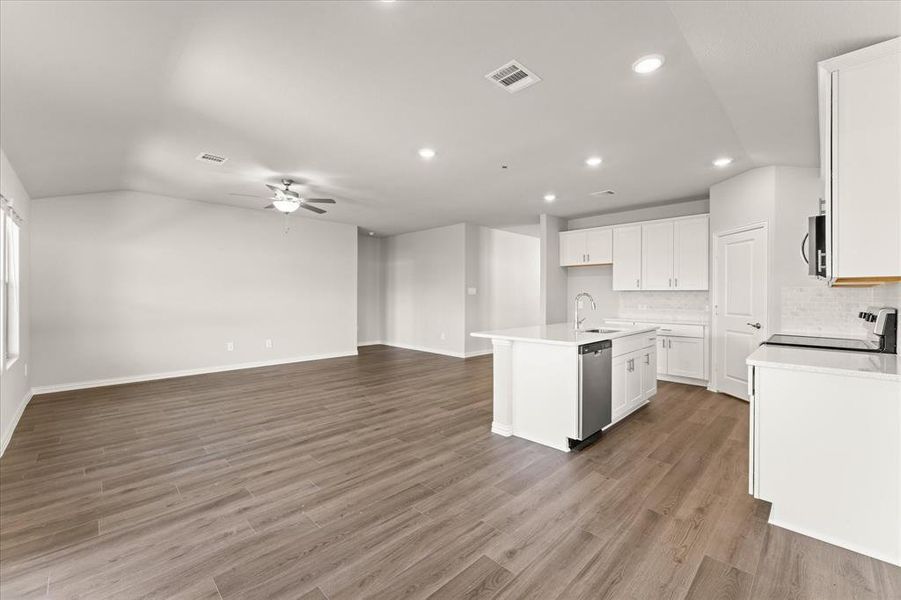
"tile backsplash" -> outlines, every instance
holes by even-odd
[[[858,313],[870,306],[884,306],[901,307],[901,283],[867,288],[849,288],[820,286],[784,287],[781,291],[781,331],[789,333],[810,334],[831,334],[859,336],[866,336],[873,326],[856,317]]]
[[[666,319],[707,321],[709,317],[709,293],[705,291],[634,291],[619,294],[619,316],[639,320],[661,320]]]

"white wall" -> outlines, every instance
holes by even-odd
[[[0,149],[0,193],[13,203],[13,207],[23,221],[20,227],[20,302],[19,357],[6,371],[0,364],[0,426],[0,456],[11,438],[16,424],[30,397],[31,380],[28,367],[31,357],[32,342],[30,328],[30,291],[31,287],[30,258],[31,217],[29,196],[2,149]]]
[[[541,324],[549,324],[563,322],[567,315],[567,298],[566,293],[567,269],[560,266],[559,251],[559,231],[566,231],[566,222],[561,218],[542,214],[539,221],[540,241],[540,308],[542,319]]]
[[[667,218],[671,218],[709,213],[709,199],[704,199],[693,200],[637,209],[605,213],[572,219],[567,222],[567,230],[580,229]]]
[[[32,204],[34,386],[59,386],[147,377],[174,372],[210,370],[266,362],[288,362],[316,357],[353,354],[356,350],[357,228],[295,215],[289,218],[270,213],[132,192],[113,192],[36,200]],[[266,338],[274,341],[271,349],[264,348]],[[226,342],[234,342],[234,351],[226,351]]]
[[[465,301],[466,225],[460,224],[392,236],[383,239],[384,272],[384,342],[391,345],[460,356],[465,356]]]
[[[491,350],[491,340],[468,337],[472,331],[505,329],[542,323],[540,307],[540,240],[536,237],[492,228],[469,226],[477,233],[478,255],[477,268],[476,296],[467,296],[467,308],[467,354]],[[474,279],[467,273],[468,282]],[[473,249],[468,243],[468,252]]]
[[[383,299],[384,295],[382,265],[382,238],[362,234],[358,236],[358,291],[357,344],[361,345],[380,343],[383,339]]]

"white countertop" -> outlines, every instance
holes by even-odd
[[[474,337],[541,343],[568,346],[577,346],[642,333],[655,331],[657,327],[641,327],[601,326],[602,329],[617,330],[612,332],[602,333],[587,333],[574,331],[571,322],[546,325],[539,325],[492,331],[475,332],[470,335]]]
[[[747,364],[758,367],[779,368],[793,370],[846,375],[901,382],[901,357],[896,354],[888,354],[831,350],[782,346],[771,346],[763,345],[756,350],[747,358]]]

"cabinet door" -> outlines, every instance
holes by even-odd
[[[704,361],[703,340],[694,338],[671,337],[667,344],[667,373],[671,375],[704,379]]]
[[[612,289],[621,291],[641,289],[641,277],[642,227],[638,225],[613,227],[613,252]]]
[[[642,250],[641,254],[642,260],[642,283],[641,288],[645,290],[668,290],[673,288],[673,263],[674,225],[672,221],[659,222],[642,225]]]
[[[641,401],[644,402],[656,394],[657,390],[657,373],[656,358],[657,354],[656,347],[653,347],[642,350],[639,359],[639,366],[641,374],[641,384],[642,390]]]
[[[626,397],[626,409],[630,410],[641,404],[643,400],[642,375],[641,363],[643,354],[641,350],[627,355],[626,366],[626,383],[625,387]]]
[[[566,266],[580,265],[586,263],[586,235],[584,231],[574,231],[570,232],[562,232],[559,234],[560,244],[560,266]]]
[[[658,375],[667,375],[667,360],[668,356],[667,351],[667,346],[670,338],[661,336],[658,337],[657,348],[656,369]]]
[[[613,258],[612,245],[612,228],[603,228],[601,229],[591,229],[586,231],[586,247],[587,263],[592,264],[608,264],[612,262]]]
[[[626,369],[628,355],[622,355],[612,359],[612,379],[611,388],[612,418],[614,422],[626,412],[628,403],[626,391],[627,367]]]
[[[832,276],[836,278],[865,277],[901,277],[901,205],[901,178],[898,173],[901,162],[901,76],[901,54],[893,52],[885,56],[841,68],[833,78],[832,100],[835,104],[831,131],[834,144],[831,225],[833,234],[832,245]]]
[[[673,289],[682,290],[708,290],[708,216],[674,221],[674,260]]]

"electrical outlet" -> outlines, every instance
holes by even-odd
[[[265,342],[265,348],[270,349],[273,347],[272,340],[270,339],[266,339]]]
[[[232,342],[227,342],[226,345],[226,350],[229,351],[234,351],[234,343]]]

